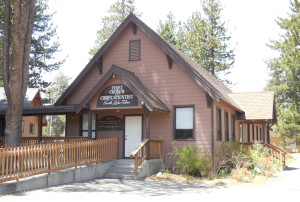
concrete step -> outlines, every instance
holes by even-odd
[[[107,171],[104,175],[103,178],[122,179],[136,179],[134,173],[134,159],[118,159]]]
[[[116,179],[121,179],[134,180],[136,179],[135,175],[131,174],[133,175],[123,174],[108,173],[104,175],[103,178]]]

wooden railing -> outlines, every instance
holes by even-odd
[[[139,146],[131,153],[130,158],[135,158],[134,174],[137,175],[138,175],[138,168],[143,162],[145,160],[149,158],[162,158],[163,142],[162,140],[152,140],[146,139],[142,142],[141,142]],[[150,147],[150,154],[149,156],[148,147]],[[149,144],[150,141],[150,146]]]
[[[241,143],[245,146],[249,147],[255,144],[261,144],[268,148],[270,152],[271,157],[282,162],[282,165],[285,166],[286,164],[286,159],[285,157],[287,153],[288,152],[283,149],[277,146],[271,144],[265,143]]]
[[[285,158],[287,153],[286,151],[277,146],[271,144],[265,143],[264,144],[265,146],[270,149],[270,153],[272,156],[274,158],[282,162],[282,165],[285,166],[286,164],[286,158]]]
[[[56,143],[67,142],[72,142],[87,141],[88,139],[87,137],[77,136],[69,136],[65,137],[42,137],[40,142],[38,138],[39,137],[22,137],[22,141],[21,146],[33,145],[40,144]],[[0,146],[3,146],[5,142],[5,138],[4,137],[0,137]]]
[[[108,139],[75,142],[69,142],[50,144],[42,144],[16,147],[4,148],[0,149],[0,182],[10,181],[43,173],[49,173],[55,171],[89,164],[93,163],[97,163],[118,158],[118,138]]]

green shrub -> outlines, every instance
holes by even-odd
[[[216,149],[215,152],[215,158],[214,160],[215,170],[214,170],[216,174],[223,174],[220,172],[224,172],[224,170],[229,174],[233,168],[238,170],[242,168],[247,168],[250,164],[251,166],[251,159],[249,156],[249,149],[246,147],[237,142],[223,142],[220,148]]]
[[[207,176],[212,170],[212,161],[211,157],[207,151],[208,150],[202,149],[201,149],[195,146],[196,147],[185,146],[187,147],[180,148],[176,148],[173,152],[175,157],[177,157],[177,163],[176,161],[177,168],[177,172],[182,173],[187,175],[198,176]]]

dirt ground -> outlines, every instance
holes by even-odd
[[[277,174],[275,173],[271,173],[270,172],[268,176],[259,175],[255,175],[257,176],[249,182],[245,183],[246,182],[240,182],[234,179],[230,176],[225,177],[223,178],[218,176],[213,179],[206,178],[192,177],[187,177],[184,175],[175,174],[167,173],[161,173],[161,175],[155,175],[147,177],[145,180],[150,181],[162,181],[167,182],[188,183],[195,183],[199,184],[216,185],[236,185],[240,186],[244,185],[251,186],[259,186],[263,184],[265,182],[271,177],[275,175]],[[295,159],[300,158],[300,154],[299,153],[295,153],[291,155],[293,156],[287,160],[287,166],[289,166]]]
[[[221,186],[228,185],[249,185],[258,186],[265,182],[269,177],[257,175],[251,182],[247,183],[239,182],[234,179],[230,176],[224,177],[226,178],[218,177],[212,179],[195,177],[189,178],[183,175],[164,173],[163,173],[159,176],[150,176],[146,178],[146,180],[151,181],[163,181],[168,182],[187,183],[193,183],[211,185],[223,185]]]

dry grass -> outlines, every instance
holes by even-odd
[[[223,186],[226,185],[236,185],[240,186],[245,185],[258,186],[265,182],[269,177],[257,175],[251,182],[247,183],[239,182],[234,179],[230,176],[224,178],[218,177],[217,177],[213,179],[194,177],[187,177],[183,175],[164,173],[163,173],[159,176],[150,176],[146,178],[146,180],[151,181],[162,181],[167,182],[186,183],[193,183],[211,185]]]

